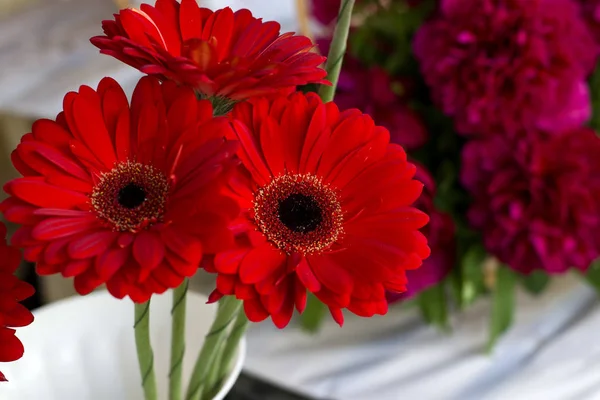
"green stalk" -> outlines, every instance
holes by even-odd
[[[312,294],[309,294],[307,301],[306,307],[304,311],[301,316],[301,327],[307,332],[312,333],[316,333],[319,329],[322,324],[327,311],[327,307],[317,297]]]
[[[221,342],[217,351],[217,355],[212,367],[209,372],[203,392],[203,398],[212,399],[217,392],[220,387],[220,381],[219,377],[220,367],[223,357],[223,350],[225,346],[226,340]]]
[[[145,400],[157,400],[157,389],[154,368],[154,358],[150,338],[149,328],[150,316],[150,301],[142,304],[135,304],[135,321],[134,326],[136,346]]]
[[[232,364],[238,350],[239,344],[247,329],[249,324],[249,322],[243,309],[240,309],[224,349],[218,375],[219,379],[218,383],[222,382],[223,380],[231,370]]]
[[[185,337],[186,315],[186,300],[189,283],[187,279],[178,287],[173,291],[173,305],[171,311],[172,318],[171,341],[171,356],[169,378],[169,400],[182,400],[182,382],[183,360],[185,352]]]
[[[207,386],[210,390],[204,392],[205,397],[210,398],[214,397],[231,371],[233,362],[238,350],[240,342],[248,327],[249,323],[243,308],[241,308],[226,340],[221,347],[216,362],[210,372]]]
[[[326,65],[327,79],[331,82],[332,86],[321,85],[319,92],[320,96],[324,102],[328,102],[333,101],[343,61],[344,56],[346,52],[348,38],[353,8],[356,0],[344,0],[341,4],[336,24]]]
[[[201,400],[204,392],[209,391],[211,388],[206,387],[208,376],[211,369],[216,367],[215,364],[220,347],[227,338],[229,328],[235,319],[241,307],[242,303],[233,296],[227,296],[222,299],[215,319],[208,334],[206,335],[204,343],[194,367],[191,379],[186,396],[186,400]]]
[[[219,368],[222,358],[224,345],[226,342],[229,335],[230,329],[231,324],[226,330],[225,339],[218,344],[218,349],[216,350],[216,354],[215,359],[206,379],[202,395],[203,398],[210,398],[214,397],[215,390],[215,386],[217,386]],[[218,303],[218,313],[224,305],[222,301]]]

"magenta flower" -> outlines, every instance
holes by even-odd
[[[581,4],[582,14],[591,32],[597,43],[600,43],[600,0],[578,0]]]
[[[584,81],[594,66],[599,50],[584,22],[577,4],[572,0],[441,0],[438,14],[417,32],[414,42],[414,51],[420,63],[422,72],[435,100],[446,114],[454,118],[457,130],[462,133],[483,136],[495,133],[519,132],[523,129],[559,132],[579,126],[589,118],[591,111],[589,93]]]
[[[311,12],[314,18],[320,23],[324,25],[328,25],[332,23],[336,18],[338,14],[341,0],[311,0]]]
[[[393,84],[401,85],[405,91],[409,88],[412,82],[408,80],[402,82],[393,80],[386,71],[379,67],[368,67],[349,55],[346,55],[336,91],[335,101],[341,110],[356,108],[369,115],[373,118],[376,124],[386,127],[390,132],[390,138],[393,143],[399,144],[407,150],[411,150],[421,147],[428,139],[428,133],[419,115],[409,108],[404,99],[393,92]],[[326,53],[329,48],[330,41],[326,39],[317,40],[320,50]]]
[[[419,116],[407,106],[403,100],[392,91],[393,82],[388,74],[382,69],[378,67],[365,67],[356,60],[347,56],[341,73],[336,94],[335,101],[341,109],[358,108],[363,112],[371,115],[376,123],[385,127],[390,131],[391,141],[401,145],[408,150],[416,149],[424,144],[428,138],[428,134],[424,125]]]
[[[550,273],[562,273],[571,267],[586,271],[592,261],[600,256],[600,236],[597,231],[600,220],[600,139],[593,131],[586,128],[580,128],[558,135],[531,135],[526,139],[510,142],[499,136],[470,142],[464,147],[461,180],[472,196],[473,203],[468,215],[472,227],[481,231],[488,251],[517,271],[529,273],[535,270],[544,270]]]
[[[311,12],[315,19],[323,25],[330,25],[336,18],[339,11],[341,0],[311,0],[310,7],[311,5]],[[392,0],[394,1],[403,2],[410,7],[418,6],[424,0]],[[356,0],[354,5],[358,5],[363,1],[359,0]]]

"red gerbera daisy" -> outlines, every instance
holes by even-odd
[[[9,362],[18,360],[23,356],[24,350],[23,345],[15,335],[15,330],[10,328],[26,326],[33,322],[33,316],[29,310],[19,303],[33,295],[34,291],[33,287],[27,283],[20,281],[14,274],[20,262],[21,258],[20,252],[15,248],[7,246],[5,238],[6,236],[6,229],[4,224],[0,223],[0,362]],[[0,371],[0,381],[6,381],[5,377]]]
[[[145,77],[137,84],[130,107],[122,89],[113,79],[104,78],[96,91],[86,86],[81,87],[79,93],[70,92],[64,98],[64,110],[55,121],[40,120],[33,124],[32,133],[25,135],[13,155],[13,164],[25,176],[7,183],[5,189],[10,196],[0,207],[8,220],[22,225],[13,238],[14,244],[25,248],[25,258],[37,263],[37,270],[41,275],[60,273],[66,277],[74,277],[75,290],[86,295],[104,282],[115,297],[129,297],[136,302],[146,302],[152,294],[176,287],[196,272],[203,253],[217,251],[231,244],[232,238],[227,226],[239,211],[235,202],[219,194],[222,177],[233,163],[236,144],[223,139],[231,129],[226,119],[213,117],[211,102],[197,99],[191,89],[168,82],[161,85],[155,78]]]
[[[389,131],[375,125],[372,119],[357,110],[340,111],[334,103],[325,104],[314,94],[296,94],[275,99],[256,99],[236,105],[231,115],[235,133],[241,144],[238,154],[245,168],[232,182],[231,189],[245,213],[235,226],[237,233],[245,233],[238,237],[238,248],[216,254],[213,267],[218,274],[216,291],[211,296],[213,301],[223,295],[233,295],[243,300],[246,313],[251,321],[260,321],[270,316],[278,327],[287,326],[295,306],[301,313],[305,306],[307,289],[327,305],[336,321],[342,325],[343,318],[341,310],[345,308],[361,316],[387,313],[386,290],[401,292],[406,289],[405,271],[419,267],[430,252],[425,237],[418,230],[428,222],[427,215],[410,206],[420,195],[423,184],[413,179],[416,168],[407,161],[405,152],[400,146],[389,143]]]
[[[199,7],[195,0],[182,0],[180,5],[176,0],[157,0],[156,5],[141,4],[141,10],[126,9],[115,15],[115,20],[103,21],[104,36],[93,37],[91,41],[102,53],[110,55],[143,72],[191,86],[207,97],[218,96],[237,101],[309,83],[323,82],[326,72],[319,67],[326,58],[311,52],[313,44],[309,38],[291,33],[280,35],[280,25],[276,22],[265,22],[252,16],[249,10],[243,9],[234,13],[229,7],[214,12],[208,9]]]

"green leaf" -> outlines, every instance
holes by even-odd
[[[600,63],[594,71],[589,80],[590,94],[592,106],[592,116],[589,123],[590,127],[597,131],[595,132],[600,132]]]
[[[461,273],[462,279],[460,303],[462,308],[471,304],[472,304],[479,294],[485,291],[483,264],[488,254],[480,244],[472,245],[467,251],[466,251],[461,263]]]
[[[317,298],[312,294],[309,293],[306,308],[301,316],[301,327],[307,332],[312,333],[316,333],[319,329],[322,323],[327,310],[326,306]]]
[[[513,321],[515,305],[515,286],[517,279],[516,274],[506,266],[501,265],[497,268],[495,286],[491,297],[492,305],[489,338],[487,348],[488,352],[493,350],[493,348],[500,336],[509,329]]]
[[[443,282],[422,292],[418,295],[417,302],[418,305],[424,320],[431,324],[438,326],[441,330],[448,330],[448,312],[444,284]]]
[[[550,281],[549,275],[542,271],[535,271],[528,275],[524,275],[521,279],[521,282],[526,290],[530,293],[534,295],[538,295],[544,291]]]
[[[360,26],[353,30],[350,39],[350,48],[353,55],[367,65],[375,65],[385,68],[392,76],[405,75],[415,76],[418,72],[418,65],[413,55],[412,48],[412,38],[414,34],[429,14],[433,7],[421,6],[409,6],[402,1],[394,1],[384,5],[379,1],[375,1],[368,7],[368,2],[361,1],[359,5],[364,3],[364,10],[370,10],[363,16],[365,17]],[[354,10],[360,15],[360,6]]]
[[[584,278],[598,293],[600,296],[600,259],[594,262],[583,276]]]

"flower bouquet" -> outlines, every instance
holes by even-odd
[[[584,0],[357,0],[349,36],[349,43],[335,99],[341,109],[357,108],[372,115],[375,122],[389,129],[392,142],[402,145],[418,168],[417,177],[426,187],[416,206],[430,216],[430,223],[421,230],[428,238],[432,253],[421,268],[407,272],[407,292],[389,294],[390,301],[413,299],[427,320],[444,328],[448,326],[448,310],[466,308],[481,295],[491,294],[490,348],[512,322],[515,288],[520,285],[533,294],[542,292],[552,277],[574,270],[594,286],[600,289],[600,269],[593,265],[600,255],[600,237],[596,232],[600,221],[600,141],[596,134],[600,126],[600,69],[597,64],[600,45],[599,1]],[[339,1],[312,0],[311,9],[321,50],[329,47]],[[307,327],[315,327],[320,306],[316,304],[306,314]]]
[[[280,329],[289,324],[295,309],[302,314],[308,297],[325,305],[335,321],[342,325],[345,310],[365,317],[387,313],[389,296],[407,291],[407,271],[418,269],[430,252],[423,229],[430,217],[411,205],[417,200],[429,204],[432,199],[419,200],[424,184],[414,176],[418,171],[401,146],[390,142],[390,132],[357,109],[342,110],[332,101],[346,48],[354,0],[343,0],[331,42],[327,65],[310,38],[281,32],[278,22],[264,22],[244,9],[234,12],[229,8],[213,11],[199,6],[195,0],[157,0],[155,5],[142,4],[140,9],[124,9],[102,25],[105,34],[91,39],[93,46],[148,75],[139,80],[130,101],[117,81],[104,77],[96,88],[85,86],[64,96],[63,109],[54,120],[37,120],[12,154],[12,162],[22,176],[3,186],[9,196],[0,206],[6,220],[19,226],[11,240],[12,247],[2,243],[0,294],[0,361],[16,360],[24,353],[13,328],[29,324],[33,318],[18,302],[31,295],[31,288],[11,275],[19,262],[18,247],[41,275],[60,274],[73,280],[76,291],[83,296],[104,285],[113,297],[135,303],[133,322],[141,380],[146,400],[157,399],[157,383],[148,325],[152,297],[173,288],[173,296],[169,399],[210,399],[221,385],[249,321],[258,322],[270,318]],[[184,337],[187,283],[200,269],[216,275],[216,284],[208,302],[219,302],[216,317],[200,351],[187,389],[183,388],[181,362],[185,348]]]

